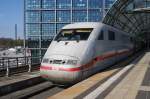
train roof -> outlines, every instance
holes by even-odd
[[[61,29],[73,29],[80,28],[78,29],[83,28],[93,28],[102,27],[100,26],[106,27],[113,30],[117,31],[129,36],[134,36],[123,31],[117,29],[113,27],[103,23],[99,22],[76,22],[78,23],[74,23],[66,25]]]
[[[62,29],[68,29],[81,28],[95,28],[101,25],[103,23],[97,22],[79,22],[77,23],[69,24],[63,27]]]

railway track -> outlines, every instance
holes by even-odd
[[[41,83],[34,86],[29,87],[15,92],[8,94],[4,96],[0,97],[0,99],[46,99],[46,98],[55,94],[61,91],[62,91],[68,87],[61,87],[54,85],[51,83],[47,81],[42,83]]]

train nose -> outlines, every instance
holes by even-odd
[[[42,65],[40,68],[40,72],[42,77],[55,83],[62,84],[69,84],[74,83],[79,81],[79,78],[81,78],[80,68],[62,68],[65,66],[46,66]]]

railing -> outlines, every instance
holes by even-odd
[[[11,70],[15,70],[16,68],[16,70],[22,68],[22,70],[25,69],[27,69],[28,72],[31,72],[33,66],[41,64],[40,63],[40,57],[33,57],[29,56],[31,57],[27,56],[29,57],[0,57],[0,72],[6,73],[5,74],[6,76],[10,76],[11,73],[10,72]],[[1,77],[1,73],[0,75]]]

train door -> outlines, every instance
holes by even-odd
[[[109,66],[115,63],[116,63],[117,53],[118,46],[119,42],[117,40],[117,36],[118,36],[116,31],[112,28],[111,27],[108,31],[107,36],[107,41],[108,43],[106,49],[107,47],[107,52],[106,52],[109,57],[107,58],[106,59],[107,66]]]
[[[95,45],[96,43],[95,48],[95,56],[97,57],[101,57],[103,54],[104,53],[106,44],[104,43],[106,43],[105,40],[105,33],[106,33],[105,29],[101,30],[100,29],[98,36],[96,40],[96,41]],[[95,65],[94,71],[96,72],[97,71],[104,68],[105,66],[103,65],[105,65],[103,61],[98,59]]]
[[[83,77],[84,78],[90,76],[92,71],[90,67],[92,67],[91,65],[93,65],[91,63],[95,56],[95,41],[92,42],[91,41],[86,51],[87,55],[86,53],[85,56],[84,60],[86,60],[86,63],[89,65],[91,66],[87,68],[89,68],[90,69],[86,69],[82,71]]]

